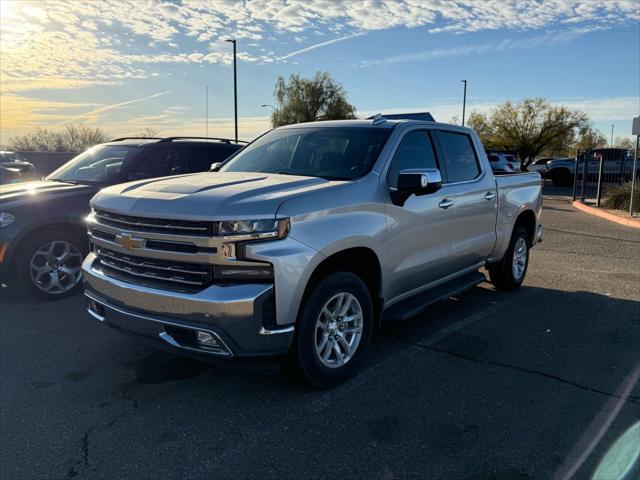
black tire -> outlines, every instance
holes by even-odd
[[[559,169],[551,171],[551,178],[554,186],[568,186],[572,184],[572,176],[569,171],[563,168],[564,169]]]
[[[50,230],[45,232],[37,232],[26,239],[20,247],[16,254],[15,260],[12,266],[16,280],[15,286],[19,295],[29,297],[33,297],[45,300],[55,300],[69,297],[81,289],[82,285],[81,276],[77,281],[64,272],[62,267],[58,273],[62,285],[68,286],[74,283],[72,287],[62,291],[52,291],[48,292],[39,286],[32,276],[31,262],[37,252],[46,245],[52,242],[65,242],[71,246],[73,255],[63,267],[80,266],[88,253],[88,245],[86,239],[63,230]]]
[[[517,225],[514,230],[507,250],[503,259],[499,262],[494,263],[487,266],[491,281],[498,289],[510,291],[515,290],[520,287],[523,282],[527,272],[529,260],[530,236],[526,229],[522,225]],[[521,240],[524,240],[525,255],[524,267],[519,277],[514,274],[514,269],[513,264],[516,245],[522,246]]]
[[[371,338],[374,324],[373,318],[374,312],[371,296],[364,282],[357,276],[349,272],[336,272],[328,274],[314,285],[313,289],[303,305],[296,326],[296,333],[287,361],[289,368],[315,387],[324,388],[341,382],[353,375],[364,355]],[[330,367],[323,364],[316,349],[316,324],[326,303],[340,293],[349,293],[357,300],[362,312],[362,334],[353,354],[342,366]]]

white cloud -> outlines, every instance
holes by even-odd
[[[593,122],[628,121],[630,131],[631,119],[635,116],[640,115],[640,98],[631,96],[621,97],[593,98],[554,98],[548,99],[551,103],[564,106],[585,112]],[[449,100],[441,101],[436,100],[431,105],[415,107],[400,107],[375,111],[371,110],[357,111],[357,117],[364,118],[380,113],[395,113],[430,112],[437,121],[446,123],[454,116],[460,118],[462,113],[462,102]],[[505,101],[503,100],[476,99],[472,97],[467,99],[466,110],[468,114],[473,111],[487,113]],[[519,98],[511,100],[517,102]]]
[[[419,61],[426,62],[443,58],[480,54],[510,50],[520,50],[540,47],[545,46],[552,46],[573,40],[578,37],[588,32],[601,29],[606,27],[594,27],[590,28],[574,29],[558,32],[552,32],[542,35],[525,38],[520,38],[516,39],[508,38],[498,42],[490,42],[482,44],[473,44],[455,47],[434,49],[392,56],[383,59],[379,59],[362,61],[359,65],[363,67],[381,66],[407,62],[415,62]]]
[[[70,116],[59,122],[50,126],[52,127],[58,127],[73,121],[90,118],[95,118],[107,111],[120,108],[129,105],[142,102],[163,96],[171,93],[171,91],[164,91],[140,98],[120,102],[100,107],[84,113],[77,115]]]
[[[636,0],[551,0],[539,1],[503,0],[373,0],[351,1],[325,0],[182,0],[181,4],[171,0],[103,0],[99,2],[64,0],[33,1],[23,0],[0,18],[0,47],[2,82],[25,79],[64,78],[80,81],[116,81],[154,76],[153,65],[163,63],[230,63],[230,52],[226,50],[204,52],[208,46],[231,36],[238,38],[239,57],[245,62],[264,62],[283,61],[372,31],[396,27],[423,28],[431,32],[449,32],[458,33],[498,29],[529,30],[554,28],[567,23],[577,29],[587,27],[611,28],[640,20]],[[332,39],[293,51],[289,45],[315,35]],[[476,46],[470,50],[433,51],[424,54],[424,58],[473,53],[483,47]],[[518,48],[496,45],[487,48]],[[519,48],[535,46],[522,43]],[[193,48],[193,42],[203,46]]]
[[[357,33],[341,37],[335,38],[331,40],[314,44],[304,48],[289,53],[279,58],[279,60],[284,60],[301,54],[319,48],[354,38],[364,35],[364,32]]]

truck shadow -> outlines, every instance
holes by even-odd
[[[347,388],[349,384],[386,362],[393,363],[394,357],[407,348],[414,346],[446,348],[458,353],[481,359],[499,349],[503,351],[516,350],[525,346],[539,353],[535,343],[544,342],[543,347],[558,355],[575,344],[584,355],[609,348],[633,351],[640,342],[640,301],[615,298],[590,292],[570,292],[534,287],[522,287],[518,292],[504,293],[482,285],[432,306],[423,313],[403,322],[385,322],[375,335],[362,369],[354,379],[335,389]],[[141,385],[191,380],[200,377],[199,382],[254,384],[254,388],[279,388],[290,393],[295,391],[311,393],[316,392],[284,374],[277,363],[255,361],[241,364],[227,362],[207,364],[189,358],[156,351],[149,351],[144,357],[124,362],[120,365],[136,374],[132,382]],[[200,384],[203,393],[207,391],[206,384]],[[513,334],[512,345],[507,343]]]

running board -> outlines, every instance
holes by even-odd
[[[423,312],[428,306],[448,298],[471,288],[480,283],[486,281],[486,276],[482,273],[478,271],[474,271],[459,277],[402,301],[394,305],[382,313],[385,320],[407,320]]]

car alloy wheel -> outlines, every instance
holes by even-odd
[[[355,353],[361,341],[363,329],[363,314],[361,305],[355,296],[350,293],[342,292],[331,297],[324,305],[316,322],[315,331],[315,341],[316,353],[320,362],[328,368],[339,368],[349,362]]]
[[[73,289],[80,282],[83,256],[78,247],[68,241],[60,240],[55,240],[42,245],[33,255],[30,262],[30,274],[32,282],[43,292],[50,295],[63,294]]]
[[[527,261],[527,250],[526,239],[521,236],[517,241],[514,247],[513,253],[512,264],[512,270],[514,279],[519,281],[523,275],[526,267]]]

